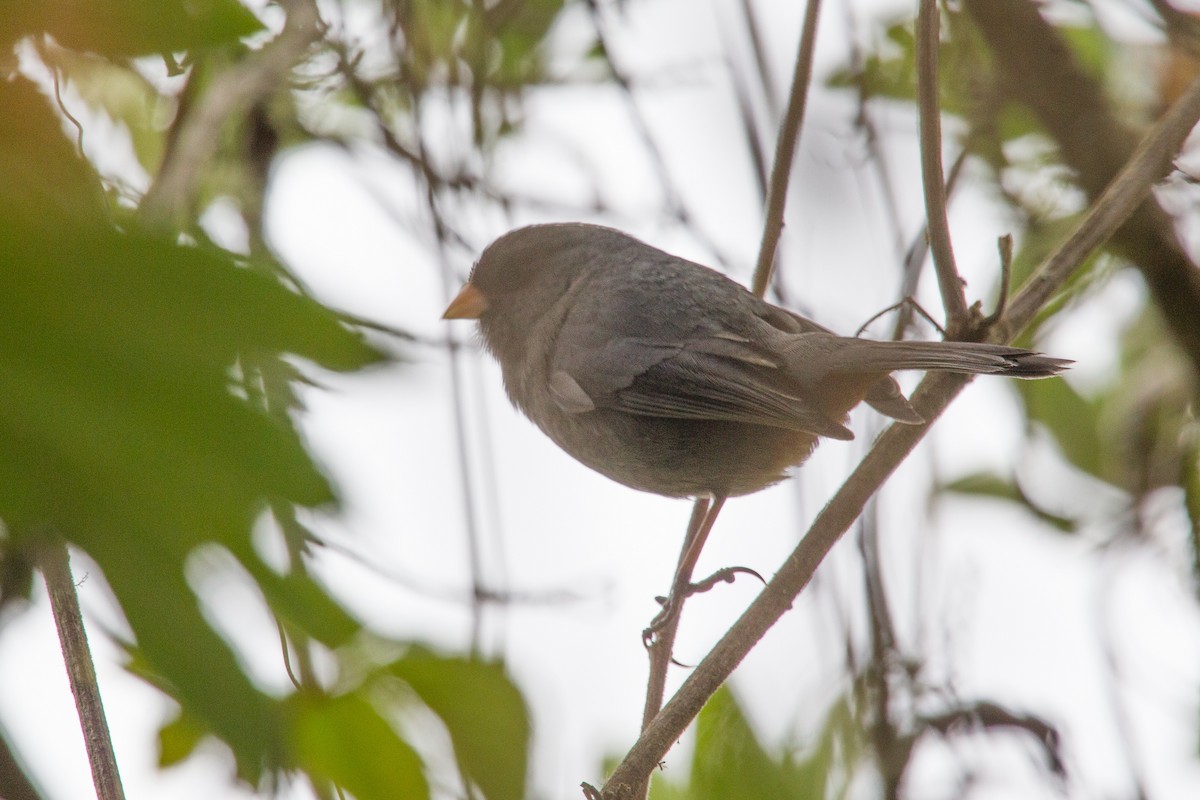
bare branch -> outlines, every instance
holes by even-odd
[[[124,800],[124,795],[90,649],[69,564],[69,553],[66,544],[55,535],[42,547],[39,561],[48,590],[53,614],[72,692],[74,696],[98,800]]]

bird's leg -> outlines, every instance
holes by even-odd
[[[698,502],[693,512],[669,594],[663,601],[663,607],[643,633],[643,638],[648,643],[665,628],[676,620],[686,597],[696,592],[690,580],[701,552],[725,500],[725,496],[714,496],[710,502],[702,504]]]
[[[710,532],[725,497],[716,497],[711,500],[702,497],[696,500],[680,554],[669,597],[662,600],[663,608],[643,633],[644,642],[649,652],[650,664],[646,697],[643,715],[643,730],[662,708],[668,669],[673,660],[672,653],[679,620],[679,611],[688,593],[692,573],[705,540]]]

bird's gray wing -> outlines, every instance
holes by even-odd
[[[788,386],[781,359],[742,336],[722,330],[710,330],[677,340],[595,336],[584,346],[579,336],[565,337],[576,346],[557,347],[550,364],[550,392],[560,407],[569,413],[585,413],[597,408],[609,408],[640,416],[685,419],[730,421],[799,430],[837,439],[851,439],[854,435],[843,425],[822,412],[813,402]]]

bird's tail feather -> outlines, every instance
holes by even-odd
[[[841,346],[829,355],[829,370],[834,373],[889,372],[906,369],[943,371],[970,374],[994,374],[1033,379],[1053,376],[1067,368],[1073,361],[1047,356],[1033,351],[1000,345],[968,342],[895,342],[840,338]]]

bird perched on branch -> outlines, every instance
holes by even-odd
[[[510,400],[567,453],[591,468],[629,487],[667,496],[736,496],[755,492],[783,479],[788,468],[804,463],[821,437],[848,440],[854,436],[845,424],[848,412],[862,401],[902,424],[923,422],[889,373],[909,369],[1040,378],[1056,375],[1072,362],[1008,346],[963,342],[874,341],[839,336],[812,321],[762,300],[717,271],[661,251],[617,230],[583,223],[526,226],[501,236],[484,250],[464,287],[445,311],[444,319],[477,318],[483,343],[500,364]]]

